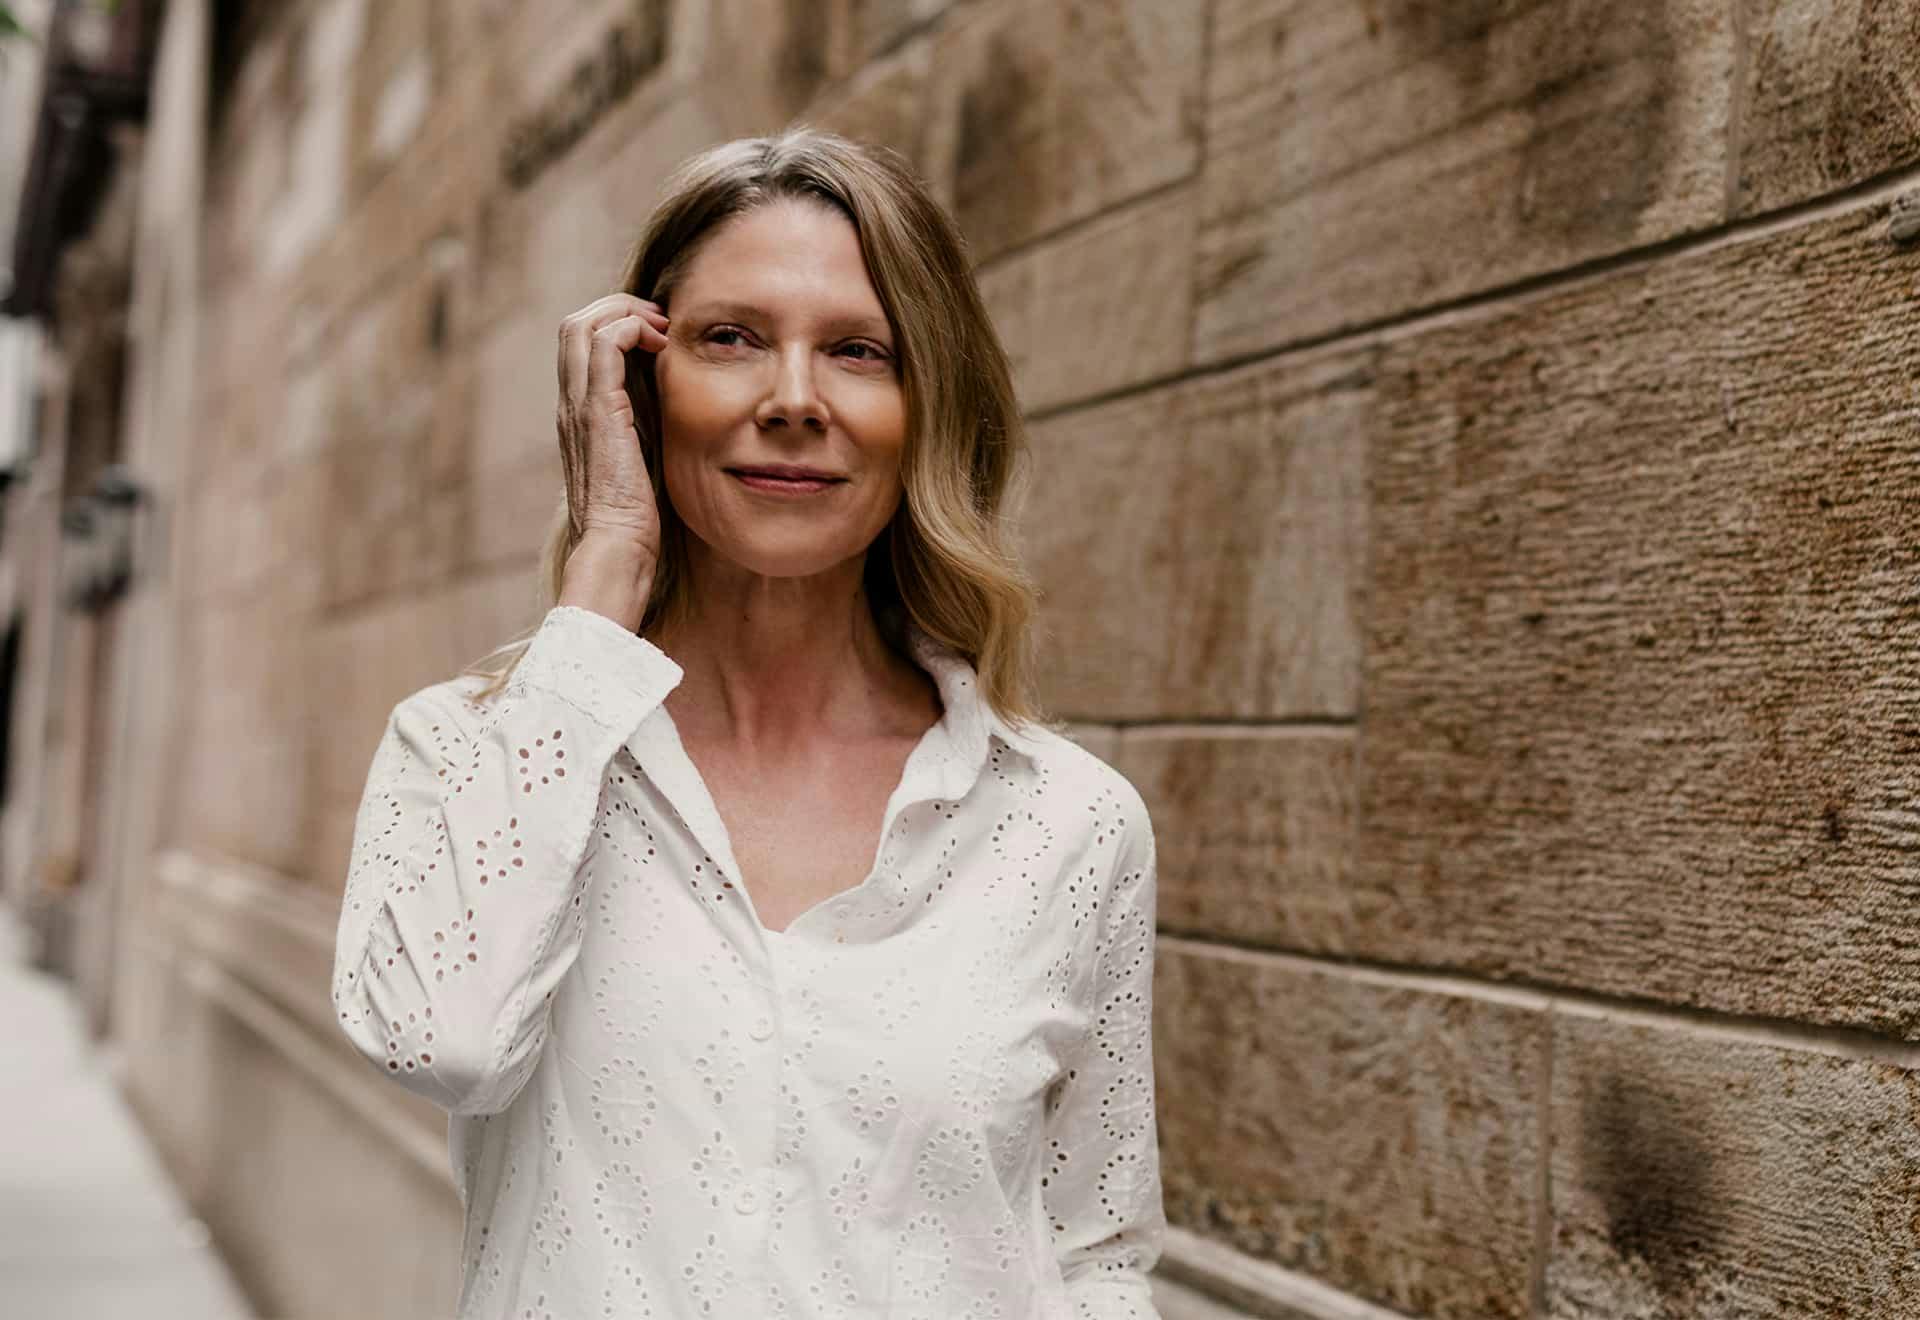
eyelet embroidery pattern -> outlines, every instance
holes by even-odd
[[[652,964],[631,956],[616,959],[595,977],[591,996],[597,1024],[608,1041],[631,1050],[660,1030],[663,998],[660,973]]]
[[[846,1088],[848,1118],[860,1133],[866,1134],[895,1117],[899,1112],[900,1098],[886,1078],[886,1061],[881,1059],[859,1074]]]
[[[607,1148],[628,1149],[636,1147],[651,1128],[658,1108],[658,1096],[645,1068],[634,1055],[617,1055],[598,1068],[592,1077],[589,1090],[590,1114]]]
[[[651,1293],[638,1269],[630,1263],[620,1261],[613,1264],[608,1281],[602,1291],[601,1317],[605,1320],[649,1320],[663,1313],[655,1309]]]
[[[684,675],[668,655],[591,610],[554,607],[498,700],[479,702],[473,675],[424,688],[395,705],[378,744],[356,818],[332,982],[340,1029],[380,1073],[448,1110],[465,1216],[459,1320],[763,1315],[778,1320],[1023,1320],[1065,1293],[1077,1320],[1157,1320],[1146,1281],[1164,1237],[1152,1091],[1153,841],[1145,806],[1130,784],[1085,749],[1046,729],[1013,730],[985,704],[966,662],[910,629],[914,657],[939,685],[944,711],[907,764],[865,883],[818,906],[803,926],[769,935],[747,905],[724,826],[672,756],[662,702]]]
[[[715,1233],[707,1233],[705,1244],[696,1249],[691,1260],[682,1269],[688,1292],[703,1315],[714,1313],[716,1304],[724,1300],[733,1287],[735,1274],[729,1264],[726,1250]]]
[[[817,1272],[807,1290],[807,1296],[814,1314],[823,1316],[850,1317],[862,1300],[858,1285],[842,1257],[836,1256]]]
[[[595,1181],[593,1199],[594,1215],[609,1246],[621,1254],[637,1250],[651,1227],[653,1208],[645,1177],[629,1160],[616,1160],[606,1166],[605,1172]]]
[[[727,1139],[723,1130],[715,1128],[709,1141],[703,1143],[686,1167],[693,1187],[716,1209],[731,1205],[740,1192],[746,1176],[734,1147]]]
[[[911,1217],[899,1233],[889,1300],[922,1303],[938,1302],[944,1294],[953,1263],[953,1234],[943,1214],[936,1209],[927,1209]]]
[[[915,1167],[915,1182],[922,1195],[935,1202],[941,1202],[969,1191],[981,1181],[986,1162],[983,1144],[975,1131],[969,1126],[948,1125],[940,1128],[922,1145]]]
[[[946,1078],[947,1089],[953,1104],[970,1116],[983,1122],[996,1112],[1005,1091],[1009,1068],[1008,1052],[991,1032],[977,1027],[968,1030],[950,1047],[951,1053]]]
[[[863,1220],[867,1212],[870,1180],[861,1157],[856,1155],[828,1189],[827,1196],[838,1234],[843,1237],[849,1236],[856,1221]]]

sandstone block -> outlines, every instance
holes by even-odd
[[[928,88],[931,76],[932,41],[924,38],[911,41],[903,49],[854,74],[845,85],[835,85],[815,102],[804,118],[817,126],[860,141],[879,144],[896,150],[924,175],[926,168],[926,131]]]
[[[1160,869],[1159,920],[1163,929],[1334,955],[1349,952],[1355,930],[1369,925],[1372,911],[1390,899],[1361,891],[1353,863],[1355,825],[1354,733],[1342,728],[1222,728],[1218,726],[1177,726],[1125,731],[1114,750],[1114,763],[1142,793],[1154,822]]]
[[[1749,48],[1735,200],[1736,212],[1748,214],[1791,204],[1920,160],[1920,10],[1899,0],[1833,0],[1816,6],[1780,0],[1743,0]]]
[[[551,522],[565,496],[564,474],[557,445],[546,452],[476,471],[466,492],[466,507],[460,523],[464,538],[459,558],[463,569],[502,569],[518,565],[531,582]]]
[[[1334,967],[1163,940],[1156,956],[1155,1052],[1163,1181],[1169,1222],[1413,1316],[1478,1320],[1527,1317],[1542,1144],[1537,1097],[1543,1084],[1547,1023],[1540,1007],[1429,993]]]
[[[1192,322],[1191,281],[1194,195],[1189,187],[1179,186],[1006,257],[987,268],[981,279],[982,292],[1014,365],[1016,386],[1025,409],[1044,410],[1178,372],[1188,363]]]
[[[1040,5],[997,1],[960,10],[938,35],[929,155],[932,181],[954,213],[981,263],[1018,244],[1193,173],[1199,163],[1202,23],[1191,8],[1148,0],[1074,0]]]
[[[1026,555],[1045,593],[1047,701],[1063,716],[1091,720],[1353,716],[1359,699],[1358,604],[1355,592],[1364,558],[1365,448],[1373,407],[1368,356],[1347,352],[1308,361],[1268,362],[1051,418],[1033,431],[1034,473],[1019,526]]]
[[[1363,945],[1375,956],[1770,1016],[1920,1035],[1920,950],[1908,936],[1913,854],[1920,845],[1920,618],[1911,586],[1920,575],[1920,446],[1914,445],[1911,300],[1918,256],[1885,242],[1885,209],[1876,207],[1608,277],[1394,343],[1385,352],[1372,482],[1359,866],[1396,897]]]
[[[1865,1319],[1920,1314],[1920,1281],[1911,1265],[1920,1246],[1920,1194],[1913,1171],[1920,1160],[1920,1077],[1891,1063],[1706,1033],[1677,1024],[1654,1026],[1556,1012],[1552,1100],[1553,1222],[1545,1314],[1554,1318],[1687,1316],[1705,1320],[1777,1320],[1810,1315]]]
[[[1515,6],[1494,0],[1441,4],[1412,0],[1358,6],[1344,0],[1225,0],[1214,14],[1196,292],[1195,357],[1211,361],[1315,337],[1712,224],[1725,210],[1727,107],[1735,56],[1731,17],[1717,0],[1584,0]]]

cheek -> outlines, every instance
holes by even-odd
[[[660,403],[663,432],[669,438],[699,446],[735,420],[742,404],[731,396],[739,391],[727,389],[728,382],[700,369],[697,364],[688,364],[667,355],[656,361],[656,390]]]
[[[876,465],[884,464],[897,465],[905,444],[908,419],[905,401],[900,391],[895,390],[869,389],[847,399],[840,408],[840,416],[872,456]]]

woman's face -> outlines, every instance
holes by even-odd
[[[866,267],[855,228],[845,217],[825,206],[780,199],[733,218],[708,236],[670,296],[669,344],[656,355],[655,376],[662,414],[663,477],[674,506],[693,536],[713,554],[752,573],[778,577],[809,576],[860,557],[892,518],[902,494],[899,465],[908,421],[894,338]],[[734,470],[766,464],[798,465],[838,478],[819,492],[757,488]]]

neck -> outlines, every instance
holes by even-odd
[[[932,682],[911,660],[892,651],[879,631],[863,581],[864,558],[857,556],[816,575],[773,578],[719,563],[709,553],[690,558],[686,611],[670,630],[650,637],[681,665],[685,677],[666,702],[679,730],[691,740],[725,743],[772,760],[827,742],[919,732],[939,712]]]

